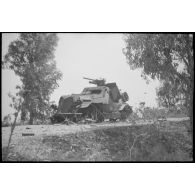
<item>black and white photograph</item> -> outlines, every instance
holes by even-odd
[[[193,162],[193,106],[194,84],[194,66],[193,33],[65,33],[26,33],[2,33],[2,68],[1,72],[2,80],[1,92],[2,102],[1,114],[2,128],[1,136],[2,146],[2,161],[7,162]]]
[[[140,195],[193,195],[195,170],[194,161],[194,125],[193,121],[194,103],[194,17],[194,1],[168,0],[159,1],[129,0],[112,1],[108,0],[82,0],[49,0],[45,1],[35,0],[31,1],[19,0],[1,0],[0,23],[1,63],[1,153],[0,174],[1,194],[12,195],[62,194],[75,195],[121,195],[131,194]]]

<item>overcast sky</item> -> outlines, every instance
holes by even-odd
[[[156,95],[155,88],[160,84],[156,81],[152,81],[148,84],[141,78],[141,74],[139,70],[131,71],[121,50],[125,47],[125,45],[122,34],[92,34],[84,33],[86,34],[59,33],[59,40],[55,55],[56,57],[57,67],[63,74],[63,78],[59,83],[59,87],[54,92],[51,97],[51,100],[54,100],[57,104],[61,95],[76,93],[80,93],[84,87],[91,86],[88,81],[83,79],[83,77],[87,77],[96,79],[99,78],[105,78],[107,82],[116,82],[118,86],[122,91],[126,91],[129,95],[129,101],[128,103],[134,107],[138,106],[139,102],[144,101],[146,102],[146,106],[156,106]],[[11,71],[7,70],[2,70],[2,117],[14,111],[8,106],[11,102],[7,94],[10,92],[15,93],[14,87],[20,83],[20,79]],[[7,52],[9,43],[17,38],[17,34],[13,33],[4,33],[2,37],[2,56]]]

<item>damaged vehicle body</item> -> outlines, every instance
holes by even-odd
[[[99,79],[92,80],[94,79],[83,78],[89,80],[89,83],[97,85],[94,87],[88,87],[84,88],[81,94],[75,94],[63,96],[60,97],[58,108],[57,112],[50,118],[52,123],[59,123],[65,121],[71,121],[75,123],[82,121],[86,121],[101,122],[107,119],[115,121],[116,119],[122,120],[126,120],[132,112],[132,107],[126,103],[129,99],[127,92],[121,93],[120,92],[116,84],[117,83],[105,83],[104,79],[97,80]]]

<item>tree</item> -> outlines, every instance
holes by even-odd
[[[14,108],[16,112],[14,114],[14,121],[15,122],[11,123],[11,129],[8,141],[8,144],[6,153],[6,157],[5,159],[7,160],[9,154],[9,150],[11,141],[13,134],[16,124],[16,123],[18,116],[19,112],[21,111],[22,105],[22,94],[25,92],[20,89],[20,91],[16,93],[16,96],[15,96],[10,93],[8,95],[12,100],[11,108],[12,107]],[[18,86],[17,88],[19,88]]]
[[[175,83],[174,85],[170,84],[172,83],[168,81],[170,80],[166,80],[162,82],[159,88],[158,87],[156,91],[157,93],[157,99],[158,103],[164,107],[169,108],[176,108],[177,104],[188,106],[186,104],[186,100],[183,94],[184,94],[184,92],[181,84],[176,82]]]
[[[27,112],[31,115],[30,116],[29,124],[33,124],[34,118],[43,119],[47,116],[47,112],[49,105],[50,96],[54,90],[58,87],[57,81],[62,78],[62,73],[56,69],[56,63],[54,59],[54,55],[55,49],[57,45],[58,39],[57,35],[54,33],[21,33],[18,39],[10,43],[9,47],[8,52],[4,57],[3,64],[3,68],[8,68],[14,71],[16,75],[20,77],[22,84],[21,90],[28,92],[21,94],[24,100],[22,104],[22,116],[24,119]]]
[[[146,79],[150,77],[153,79],[157,78],[162,82],[167,81],[171,85],[175,92],[171,94],[177,97],[181,92],[186,102],[186,106],[189,111],[191,122],[193,122],[193,91],[194,87],[193,84],[194,78],[193,39],[193,35],[189,34],[125,34],[124,39],[127,47],[123,49],[123,53],[125,54],[127,61],[131,69],[135,69],[138,68],[142,69],[142,76]],[[182,89],[183,90],[178,90],[178,86]]]

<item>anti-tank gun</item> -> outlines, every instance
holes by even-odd
[[[89,83],[94,84],[98,86],[104,86],[106,82],[106,80],[104,79],[94,79],[83,77],[83,79],[89,80]]]

